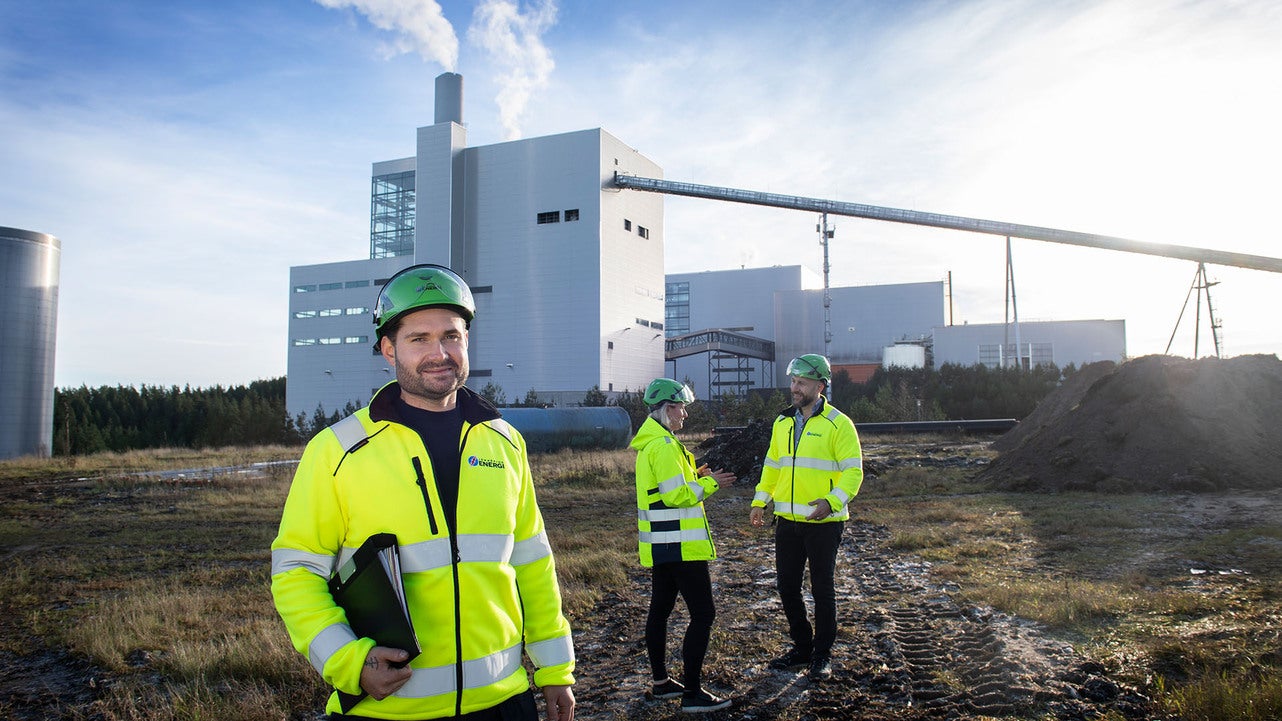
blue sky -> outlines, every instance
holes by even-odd
[[[433,78],[447,68],[464,74],[469,144],[478,145],[594,127],[604,128],[662,166],[670,179],[1006,221],[1282,257],[1275,209],[1282,194],[1282,95],[1275,89],[1282,72],[1282,9],[1274,2],[972,0],[955,2],[432,2],[428,0],[310,0],[195,2],[0,2],[0,224],[57,235],[63,243],[56,384],[228,385],[285,374],[288,266],[362,258],[368,250],[369,164],[413,154],[415,128],[432,122]],[[1021,319],[1125,318],[1132,356],[1164,351],[1196,269],[1188,262],[1016,239],[1013,253]],[[953,278],[957,322],[1000,322],[1004,314],[1004,245],[1001,238],[836,217],[831,274],[835,286]],[[666,202],[667,269],[672,272],[823,262],[812,214],[671,197]],[[1227,354],[1282,352],[1281,275],[1211,266],[1214,301]],[[1171,352],[1193,353],[1191,306]],[[1202,354],[1211,348],[1203,319]]]

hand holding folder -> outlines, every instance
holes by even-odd
[[[358,636],[371,638],[380,646],[402,649],[409,653],[406,664],[420,653],[420,647],[410,617],[401,575],[397,542],[394,534],[380,533],[369,537],[329,581],[329,590],[336,603],[344,609],[349,625]],[[359,695],[338,691],[343,713],[349,712],[366,694],[363,690]]]

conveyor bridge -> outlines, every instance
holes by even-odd
[[[615,172],[614,185],[621,188],[814,212],[1028,239],[1190,260],[1197,262],[1282,273],[1282,258],[1277,258],[1203,248],[1140,241],[1117,237],[1043,227],[830,200],[679,182],[621,174]]]

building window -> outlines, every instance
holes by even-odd
[[[341,289],[343,287],[343,283],[339,282],[335,282],[331,283],[327,283],[319,284],[318,289],[321,291],[325,291]]]
[[[614,347],[614,342],[612,341],[608,341],[607,348],[609,349],[613,349]]]
[[[1053,343],[1020,343],[1018,361],[1014,343],[1000,344],[978,344],[978,362],[990,368],[1009,367],[1020,367],[1026,369],[1035,366],[1049,365],[1053,363]]]
[[[637,232],[640,237],[647,239],[649,238],[649,231],[647,228],[637,225]]]
[[[309,284],[307,285],[298,285],[294,287],[294,292],[297,293],[313,292],[317,290],[317,286],[314,284]]]
[[[319,317],[335,317],[343,314],[343,310],[340,308],[330,308],[326,309],[321,309],[318,313]]]
[[[344,343],[349,344],[362,344],[368,342],[368,336],[363,335],[359,336],[349,336],[344,338]]]
[[[294,339],[291,343],[295,346],[310,346],[316,344],[316,339],[312,338],[302,338],[298,339]]]
[[[305,310],[303,311],[298,311],[293,314],[295,318],[313,318],[317,316],[317,310]]]
[[[579,209],[568,209],[564,211],[564,218],[565,222],[573,222],[579,220]]]
[[[537,223],[540,224],[560,223],[560,211],[549,211],[547,212],[541,212],[537,214]]]
[[[324,338],[319,338],[318,340],[319,344],[324,345],[336,345],[342,343],[342,338],[338,337],[326,337]]]
[[[415,171],[407,171],[372,177],[371,199],[370,259],[413,255],[414,247],[415,205]]]
[[[630,232],[632,229],[632,222],[628,219],[624,219],[623,224],[624,230]]]
[[[368,308],[362,307],[349,307],[344,310],[344,314],[349,316],[354,315],[360,315],[364,314],[368,312]]]
[[[352,288],[367,287],[371,284],[369,280],[358,280],[354,281],[347,281],[343,284],[345,288]]]
[[[665,313],[666,335],[670,337],[678,335],[683,335],[690,332],[690,297],[689,282],[678,282],[665,284]]]

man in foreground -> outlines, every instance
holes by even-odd
[[[399,272],[382,287],[374,313],[379,351],[395,369],[397,379],[379,390],[368,406],[313,437],[305,450],[286,501],[277,538],[272,545],[272,594],[294,645],[335,690],[365,697],[345,711],[336,692],[326,705],[331,719],[415,719],[464,718],[470,721],[537,721],[537,712],[521,653],[528,655],[552,721],[573,721],[574,656],[569,624],[563,615],[553,557],[536,500],[524,440],[486,400],[464,386],[469,370],[466,341],[475,306],[470,289],[460,277],[440,265],[417,265]],[[407,663],[408,650],[383,647],[355,634],[327,588],[328,578],[370,535],[395,533],[399,547],[407,605],[422,652]]]

